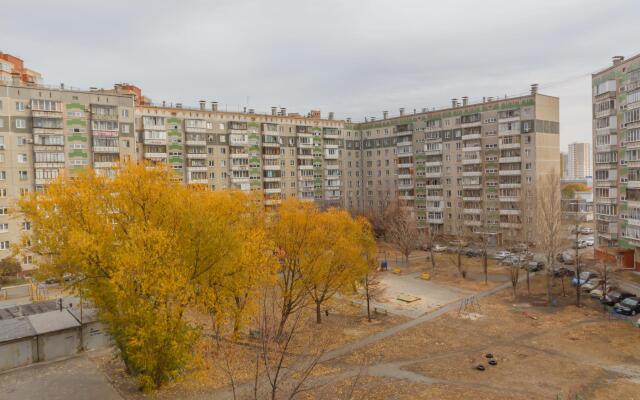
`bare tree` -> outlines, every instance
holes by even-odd
[[[573,218],[572,228],[572,232],[575,236],[574,244],[575,252],[575,267],[576,289],[576,307],[581,307],[581,289],[582,285],[580,280],[581,268],[579,250],[579,237],[581,233],[583,223],[585,218],[583,214],[576,212]]]
[[[429,250],[429,254],[431,261],[432,273],[435,273],[436,269],[436,264],[434,248],[435,244],[435,235],[434,231],[430,225],[425,230],[424,242],[426,246]]]
[[[265,290],[255,322],[258,329],[254,334],[257,338],[253,381],[238,385],[227,358],[224,368],[231,386],[231,391],[234,399],[242,398],[265,399],[293,399],[302,393],[313,389],[310,380],[311,374],[321,362],[325,346],[317,342],[317,337],[304,331],[307,319],[303,309],[297,309],[282,329],[281,329],[276,297],[274,292]],[[305,350],[311,349],[310,354]]]
[[[409,257],[412,252],[417,249],[420,238],[420,234],[415,216],[410,210],[404,207],[398,200],[393,200],[384,213],[385,239],[402,253],[404,257],[406,266],[409,266]]]
[[[371,312],[371,301],[376,298],[380,291],[380,283],[377,278],[375,269],[370,271],[370,272],[366,274],[362,280],[362,282],[366,304],[367,315],[367,319],[370,323],[372,321]]]
[[[553,270],[552,266],[555,261],[555,257],[559,250],[562,240],[562,205],[561,198],[560,177],[556,171],[552,170],[549,174],[544,176],[539,183],[537,191],[537,226],[536,243],[540,249],[544,250],[546,265],[546,277],[547,303],[551,304],[552,299],[551,286],[553,274]]]

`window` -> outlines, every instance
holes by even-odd
[[[25,109],[25,103],[23,102],[16,102],[16,110],[19,111],[24,111]]]
[[[8,241],[0,241],[0,250],[9,250],[10,248],[10,242]]]
[[[26,127],[26,120],[21,118],[19,118],[15,120],[15,128],[18,129],[25,129]]]
[[[5,207],[1,208],[0,209],[0,215],[8,215],[9,213],[9,209]]]
[[[121,124],[121,129],[122,133],[128,134],[130,131],[129,127],[130,128],[128,124]]]
[[[126,117],[125,118],[129,117],[129,110],[127,109],[123,109],[121,113],[122,117]]]
[[[5,188],[0,188],[0,198],[4,198],[7,197],[7,189]]]
[[[6,171],[0,171],[0,181],[2,181],[6,180]]]
[[[4,120],[2,119],[0,119],[0,128],[4,128]]]
[[[23,170],[19,171],[19,180],[20,180],[24,181],[28,179],[28,172]]]
[[[28,161],[27,154],[21,153],[23,154],[18,154],[17,158],[17,162],[20,163],[27,163]]]
[[[23,255],[23,264],[32,264],[33,260],[33,256],[29,255],[25,255],[24,257]]]
[[[9,229],[8,223],[0,223],[0,233],[6,233],[10,230]]]

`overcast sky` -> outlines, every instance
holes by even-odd
[[[303,0],[115,1],[45,1],[3,0],[0,9],[0,50],[22,57],[27,66],[43,73],[46,84],[64,83],[76,87],[109,87],[115,82],[136,83],[153,101],[168,101],[196,105],[199,99],[216,100],[231,111],[246,106],[263,112],[275,104],[303,114],[312,108],[335,112],[337,117],[361,120],[366,116],[380,117],[384,109],[396,115],[400,106],[408,109],[448,105],[451,98],[515,95],[527,92],[531,83],[540,83],[540,92],[561,97],[561,147],[575,141],[591,141],[590,98],[590,73],[609,65],[612,55],[630,56],[640,51],[640,0],[567,0],[453,1]]]

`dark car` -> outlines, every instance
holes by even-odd
[[[540,271],[544,269],[545,263],[541,261],[532,261],[527,264],[527,267],[530,272],[535,272]]]
[[[463,254],[468,257],[478,257],[483,255],[483,250],[479,249],[471,248],[465,248]]]
[[[629,297],[615,304],[614,309],[616,313],[627,315],[631,315],[633,316],[640,312],[640,297]]]
[[[612,306],[621,301],[627,298],[633,297],[634,295],[630,293],[617,290],[613,290],[601,299],[601,304]]]

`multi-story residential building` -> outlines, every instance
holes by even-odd
[[[260,190],[266,206],[276,206],[283,198],[292,197],[314,202],[322,207],[342,207],[354,213],[365,214],[380,212],[396,199],[413,212],[420,228],[447,235],[490,234],[493,239],[534,240],[536,187],[540,177],[559,168],[559,110],[557,98],[539,94],[535,85],[529,95],[513,98],[487,99],[472,105],[466,97],[444,109],[405,113],[392,117],[385,110],[381,119],[367,118],[361,123],[334,119],[332,112],[324,119],[316,109],[304,116],[273,107],[270,112],[258,113],[251,109],[240,112],[221,111],[216,102],[201,101],[198,107],[186,107],[181,104],[152,104],[134,85],[118,84],[112,89],[86,91],[48,87],[24,81],[10,81],[0,85],[0,229],[0,257],[8,255],[8,248],[30,224],[1,215],[26,191],[41,190],[62,171],[72,174],[83,168],[92,167],[104,174],[111,174],[117,162],[131,160],[166,164],[176,172],[176,178],[189,185],[205,185],[212,189]]]
[[[563,180],[564,179],[568,177],[568,157],[567,152],[560,152],[560,176]]]
[[[594,186],[594,200],[596,227],[596,244],[601,252],[615,250],[618,254],[623,256],[625,265],[632,266],[640,260],[640,64],[640,55],[636,55],[626,60],[621,56],[614,57],[612,65],[592,75]]]
[[[533,241],[535,233],[536,188],[540,177],[553,172],[559,173],[559,107],[558,98],[537,94],[537,86],[533,85],[531,95],[506,99],[489,98],[478,104],[470,104],[465,96],[461,104],[454,98],[450,108],[406,115],[401,108],[399,117],[387,118],[386,112],[381,121],[369,121],[355,126],[361,137],[363,168],[361,211],[382,210],[396,195],[408,206],[413,207],[420,226],[444,235],[487,234],[498,241],[505,240]]]
[[[592,177],[592,170],[591,143],[572,143],[568,145],[567,164],[567,179],[583,179],[587,177]]]
[[[37,84],[41,83],[41,74],[35,71],[25,68],[23,60],[7,53],[0,52],[0,83],[16,83]]]

